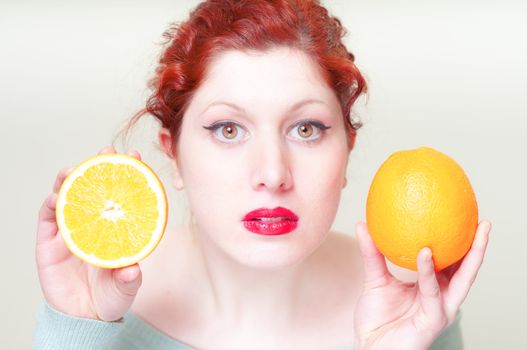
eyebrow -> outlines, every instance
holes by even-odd
[[[329,107],[327,103],[321,100],[311,98],[303,100],[302,100],[295,103],[288,109],[289,112],[297,110],[304,106],[308,104],[322,104]],[[206,112],[207,110],[213,106],[218,105],[225,105],[240,112],[247,114],[246,110],[244,108],[237,105],[231,102],[225,101],[220,101],[215,101],[208,105],[201,113],[202,114]]]

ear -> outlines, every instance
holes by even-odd
[[[159,142],[164,152],[171,160],[173,175],[172,173],[173,178],[174,186],[178,191],[184,189],[183,177],[182,179],[180,168],[177,162],[177,158],[175,153],[172,149],[172,138],[169,130],[165,128],[162,128],[159,133],[158,138],[159,136]]]

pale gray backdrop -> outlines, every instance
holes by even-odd
[[[354,222],[364,219],[365,197],[372,177],[379,164],[393,151],[427,145],[449,154],[463,166],[470,178],[477,194],[481,216],[492,221],[494,226],[485,263],[464,307],[462,325],[467,349],[525,349],[527,283],[525,274],[527,237],[526,213],[527,87],[527,51],[525,42],[527,6],[524,1],[365,1],[325,0],[325,4],[350,29],[347,42],[369,82],[369,100],[362,100],[357,109],[364,122],[349,167],[349,180],[335,224],[336,229],[353,234]],[[38,209],[49,192],[58,169],[76,164],[111,142],[120,124],[141,106],[147,95],[145,85],[156,60],[162,33],[170,21],[183,19],[198,1],[3,1],[0,5],[0,174],[3,187],[0,203],[2,235],[0,258],[2,267],[0,343],[2,349],[30,348],[35,312],[42,298],[34,265],[34,241]],[[134,145],[161,175],[170,189],[169,167],[154,146],[156,129],[146,122],[137,130]],[[177,224],[182,212],[180,204],[172,204],[171,225]]]

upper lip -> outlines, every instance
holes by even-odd
[[[252,211],[246,214],[242,221],[252,220],[262,218],[274,218],[281,217],[287,220],[294,221],[298,221],[298,217],[295,213],[290,210],[286,208],[281,207],[277,207],[273,209],[264,208],[260,208]]]

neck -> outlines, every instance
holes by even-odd
[[[293,324],[294,309],[298,302],[304,274],[303,270],[304,264],[301,263],[275,270],[261,269],[243,265],[233,259],[204,237],[195,228],[191,229],[196,239],[197,245],[203,264],[203,269],[211,300],[211,304],[214,308],[214,317],[222,324],[242,330],[260,332],[262,327],[269,330],[280,330]]]

